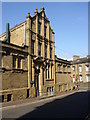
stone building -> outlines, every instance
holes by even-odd
[[[45,95],[49,95],[54,93],[67,91],[72,89],[75,84],[74,83],[77,79],[81,82],[89,82],[90,80],[90,56],[83,58],[79,58],[79,56],[75,56],[73,57],[73,61],[70,61],[59,58],[55,55],[55,46],[54,33],[53,28],[52,30],[50,26],[50,22],[48,19],[45,14],[44,8],[41,8],[39,13],[37,9],[35,9],[34,15],[35,16],[31,17],[29,12],[27,16],[26,20],[18,25],[15,25],[13,28],[9,29],[9,24],[6,25],[6,32],[1,35],[0,38],[0,59],[1,57],[0,66],[0,77],[2,80],[2,90],[0,90],[0,95],[2,95],[2,101],[5,102],[18,100],[23,99],[30,97],[35,97]]]
[[[73,87],[72,82],[71,73],[72,65],[72,61],[68,61],[57,57],[56,55],[55,57],[55,67],[56,75],[55,73],[56,77],[56,92],[60,92],[65,91],[72,90],[72,85]]]
[[[11,43],[7,44],[9,43],[2,42],[0,45],[1,48],[2,46],[2,64],[0,71],[1,73],[2,71],[2,91],[0,91],[2,94],[2,100],[3,102],[7,102],[13,100],[23,99],[29,96],[28,78],[28,66],[27,62],[28,58],[27,60],[28,53],[27,51],[28,47],[25,46],[23,47],[18,46]]]
[[[78,56],[73,56],[72,69],[72,76],[73,82],[79,81],[77,82],[83,83],[90,82],[90,56],[84,57],[85,58],[81,58]]]
[[[55,45],[54,38],[54,33],[50,26],[50,22],[46,16],[45,13],[44,8],[41,8],[39,13],[37,9],[35,9],[34,15],[35,16],[31,17],[29,12],[28,14],[25,21],[18,25],[15,25],[13,28],[9,29],[9,25],[7,23],[6,32],[1,35],[0,38],[1,43],[0,46],[3,49],[1,50],[2,56],[2,62],[0,71],[2,74],[2,91],[0,91],[2,94],[2,99],[4,102],[7,101],[15,100],[24,99],[28,97],[34,97],[40,95],[38,96],[48,93],[53,93],[55,90],[55,50],[54,43]]]

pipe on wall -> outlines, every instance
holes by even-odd
[[[10,43],[10,34],[9,27],[9,23],[6,23],[6,38],[5,36],[4,42]]]

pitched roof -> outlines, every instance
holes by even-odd
[[[90,55],[87,56],[87,57],[76,59],[78,60],[73,61],[73,64],[80,64],[90,62]]]

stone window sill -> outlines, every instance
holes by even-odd
[[[20,68],[14,68],[13,67],[12,72],[21,72],[19,73],[27,72],[29,70],[25,70]]]

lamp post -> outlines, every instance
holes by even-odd
[[[35,95],[36,97],[39,96],[39,81],[38,76],[39,78],[40,69],[39,65],[36,65],[35,68]]]

